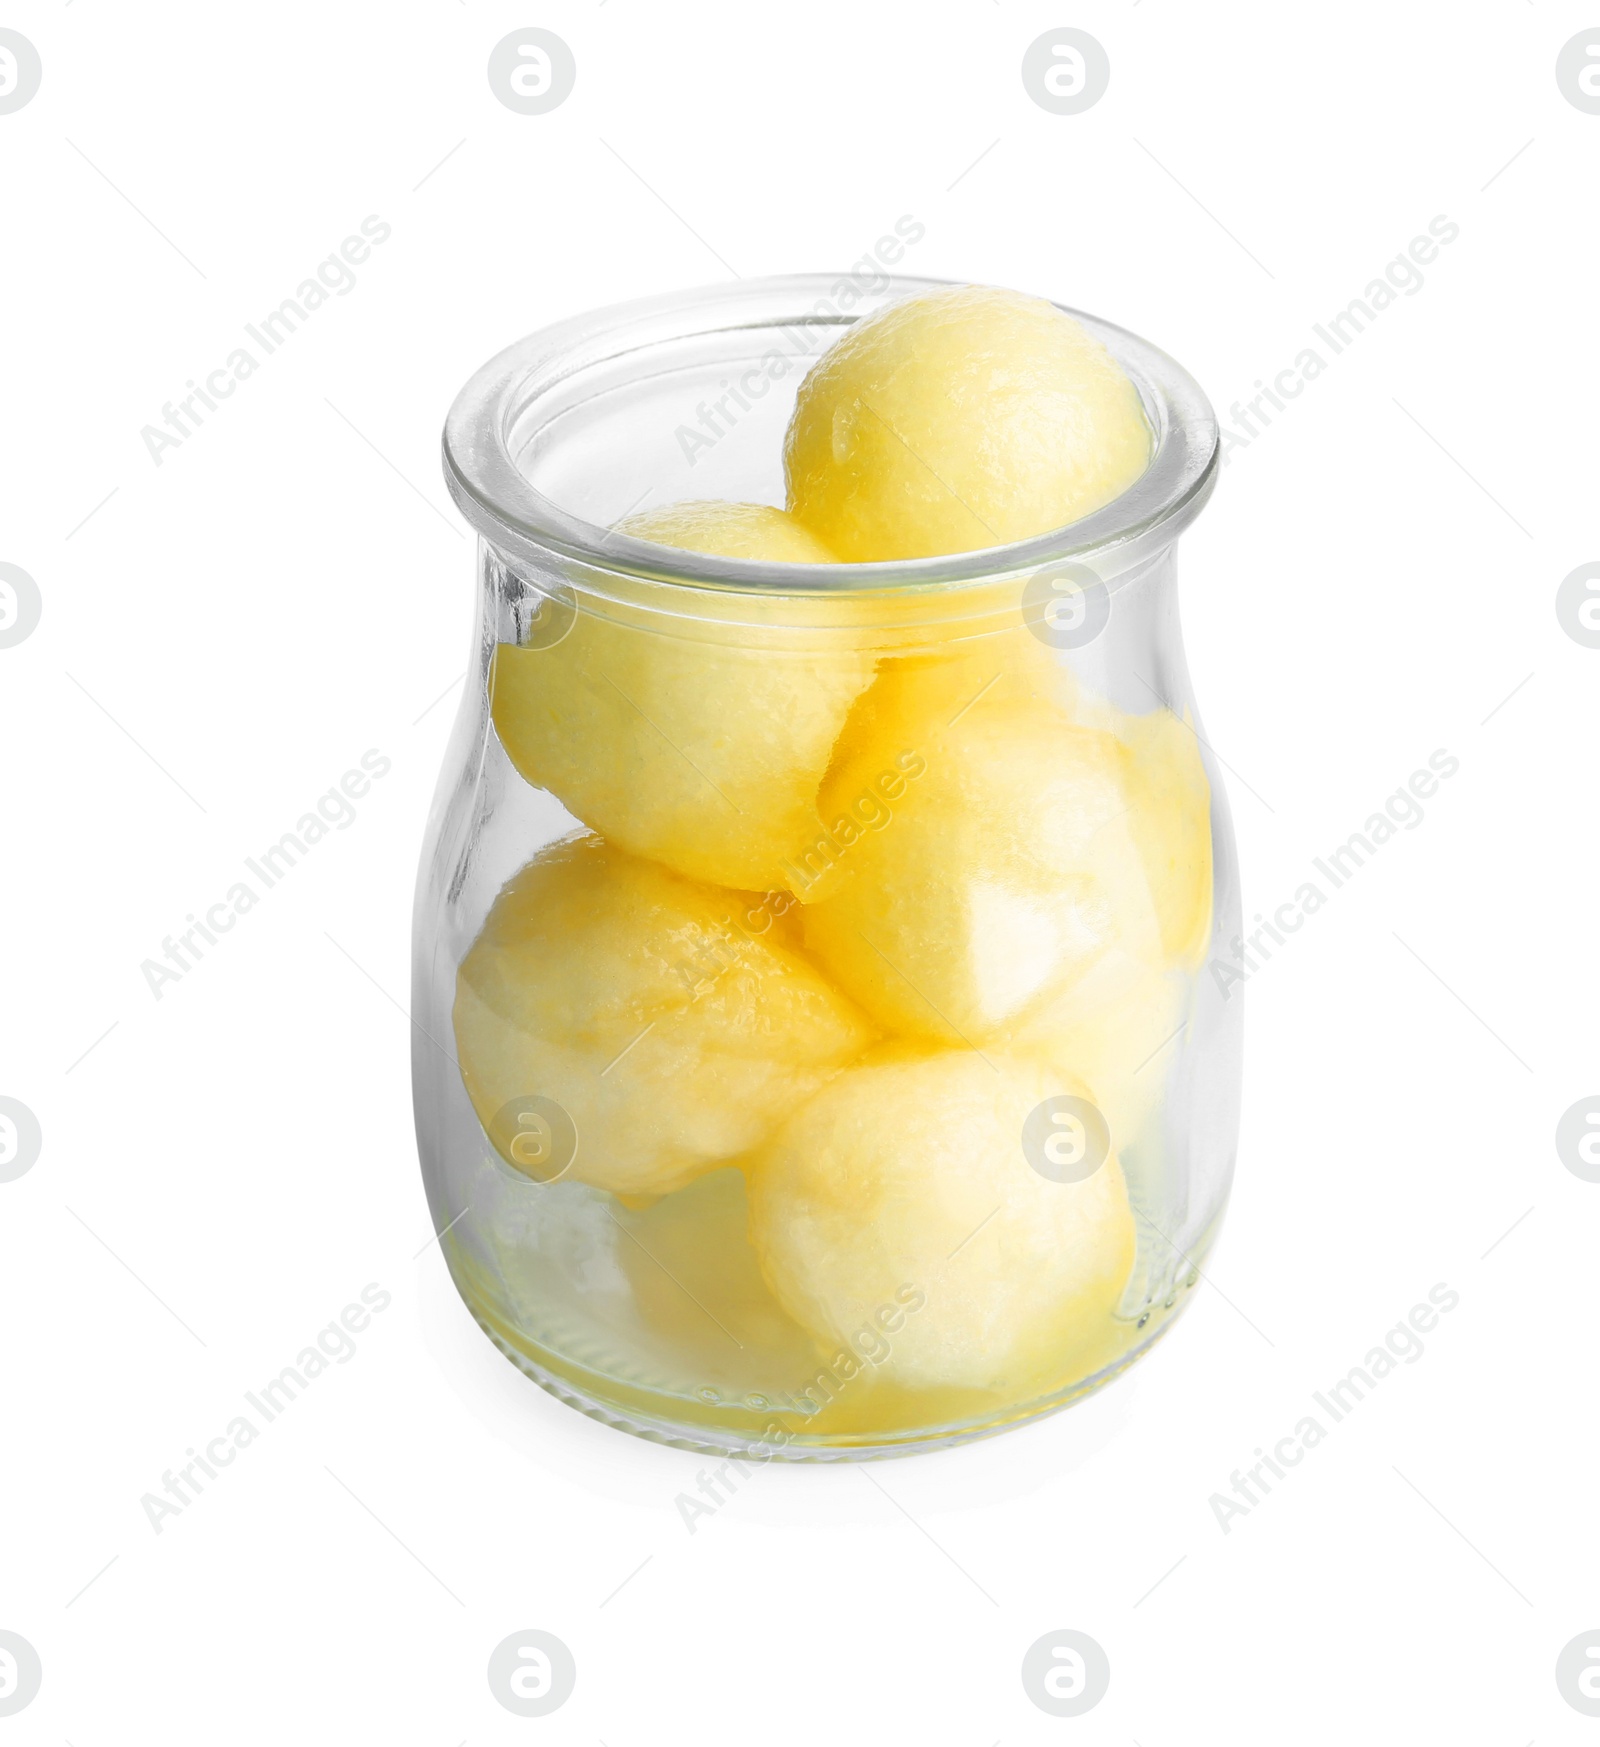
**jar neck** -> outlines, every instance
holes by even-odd
[[[922,597],[1033,574],[1048,564],[1085,565],[1110,587],[1169,547],[1210,495],[1218,465],[1218,423],[1201,389],[1177,363],[1139,337],[1083,312],[1066,310],[1111,353],[1138,390],[1152,433],[1152,458],[1143,476],[1116,500],[1071,525],[1013,545],[928,559],[861,565],[775,565],[675,551],[611,531],[646,496],[659,503],[706,496],[776,502],[783,495],[777,457],[784,413],[803,372],[797,364],[762,403],[763,435],[747,420],[689,480],[670,435],[679,412],[688,417],[706,385],[771,351],[777,334],[816,323],[815,303],[832,281],[803,276],[709,288],[603,310],[530,336],[485,365],[459,394],[446,423],[442,448],[446,481],[466,520],[510,562],[551,575],[594,599],[621,599],[663,587],[685,595],[844,596],[854,617],[862,596]],[[829,327],[839,332],[893,300],[941,287],[942,281],[893,278]],[[733,616],[727,605],[690,610]]]

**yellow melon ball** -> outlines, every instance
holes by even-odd
[[[1161,925],[1163,944],[1168,960],[1194,970],[1203,962],[1211,945],[1213,897],[1213,859],[1210,820],[1211,791],[1195,732],[1165,707],[1142,717],[1122,717],[1117,731],[1129,754],[1130,825],[1145,861]]]
[[[860,705],[818,799],[822,819],[863,818],[862,795],[881,799],[869,822],[839,847],[816,883],[801,887],[807,943],[841,984],[886,1031],[972,1046],[1002,1035],[1070,986],[1113,946],[1145,958],[1159,956],[1159,929],[1142,860],[1130,829],[1123,747],[1110,734],[1078,726],[1048,698],[993,690],[950,714],[943,680],[914,665],[890,664]]]
[[[954,639],[944,646],[884,660],[877,683],[864,694],[848,717],[835,750],[832,773],[819,793],[815,832],[785,866],[788,889],[812,904],[837,891],[855,860],[847,852],[866,834],[884,828],[908,783],[919,777],[926,762],[914,743],[928,738],[929,730],[955,729],[973,709],[993,710],[1030,699],[1060,702],[1076,695],[1072,673],[1026,630]]]
[[[921,713],[943,727],[955,727],[970,710],[1033,699],[1057,704],[1070,712],[1077,693],[1077,680],[1068,666],[1024,626],[958,638],[886,658],[879,669],[886,683],[865,694],[847,721],[834,760],[838,762],[879,731],[888,706],[902,714]]]
[[[1136,1237],[1122,1173],[1112,1152],[1082,1181],[1044,1174],[1051,1161],[1047,1100],[1083,1096],[1085,1089],[1039,1065],[957,1051],[890,1057],[847,1070],[781,1127],[750,1171],[751,1235],[764,1273],[779,1303],[824,1346],[859,1351],[861,1331],[880,1332],[887,1349],[876,1374],[910,1387],[966,1387],[1021,1394],[1076,1380],[1075,1360],[1104,1347],[1107,1324],[1131,1271]]]
[[[658,544],[725,557],[765,562],[832,564],[838,561],[820,539],[783,510],[762,504],[708,500],[692,500],[637,512],[616,523],[615,531]]]
[[[794,948],[792,921],[772,901],[702,886],[584,834],[553,844],[525,867],[503,888],[459,970],[453,1023],[462,1077],[475,1110],[504,1157],[540,1180],[576,1180],[629,1196],[663,1194],[757,1146],[778,1121],[859,1053],[871,1038],[864,1020]]]
[[[1151,438],[1138,393],[1112,356],[1078,322],[1043,299],[971,285],[915,295],[859,322],[823,356],[802,384],[784,443],[789,509],[847,562],[920,558],[1012,543],[1069,524],[1113,500],[1138,478],[1150,460]]]
[[[659,631],[585,600],[565,636],[550,644],[497,647],[490,675],[491,711],[500,742],[523,778],[550,791],[579,820],[634,853],[658,860],[689,876],[743,889],[780,889],[785,861],[816,833],[816,790],[847,712],[875,669],[872,653],[783,646],[771,638],[742,645],[688,622]],[[679,543],[755,559],[827,561],[813,540],[779,510],[755,505],[694,506],[651,513],[650,526],[673,528],[641,536]]]
[[[1121,1150],[1138,1141],[1162,1102],[1168,1073],[1190,1008],[1192,984],[1183,971],[1155,963],[1117,947],[1110,950],[1065,993],[1028,1018],[1007,1040],[1009,1048],[1035,1055],[1085,1084],[1092,1101],[1106,1118],[1114,1145]]]

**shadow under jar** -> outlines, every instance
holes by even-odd
[[[1175,589],[1174,541],[1210,494],[1218,429],[1202,392],[1173,361],[1131,334],[1078,314],[1137,386],[1154,439],[1149,469],[1122,497],[1069,528],[1022,543],[943,558],[849,566],[763,564],[675,551],[608,530],[632,510],[687,498],[782,502],[781,438],[802,375],[851,321],[932,282],[901,279],[841,315],[825,277],[797,277],[682,294],[600,312],[519,341],[467,383],[444,429],[447,483],[478,538],[479,605],[471,666],[428,829],[414,913],[414,1097],[422,1169],[443,1253],[472,1315],[513,1363],[561,1399],[619,1428],[695,1450],[834,1460],[928,1449],[1062,1408],[1117,1375],[1169,1325],[1195,1283],[1225,1204],[1236,1147],[1241,1015],[1202,968],[1241,922],[1231,826],[1184,667]]]

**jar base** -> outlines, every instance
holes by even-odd
[[[695,1426],[650,1411],[643,1401],[626,1405],[600,1395],[567,1375],[561,1361],[494,1317],[457,1279],[456,1284],[470,1313],[497,1349],[522,1373],[566,1405],[607,1426],[651,1442],[707,1456],[808,1463],[867,1461],[929,1453],[986,1438],[1057,1413],[1099,1391],[1144,1355],[1177,1320],[1187,1302],[1187,1295],[1142,1317],[1143,1331],[1139,1339],[1094,1373],[1038,1399],[970,1419],[911,1429],[809,1436],[780,1426],[775,1438],[776,1408],[747,1431],[714,1424]]]

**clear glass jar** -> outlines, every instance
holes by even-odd
[[[475,649],[421,859],[414,929],[414,1084],[419,1153],[442,1250],[471,1313],[513,1363],[560,1398],[609,1424],[682,1447],[761,1458],[836,1459],[927,1448],[1002,1428],[1066,1405],[1118,1374],[1168,1326],[1195,1284],[1225,1202],[1236,1147],[1241,1008],[1202,973],[1214,939],[1232,940],[1241,923],[1231,828],[1218,772],[1200,733],[1180,639],[1173,547],[1213,486],[1218,427],[1201,390],[1172,360],[1129,333],[1079,314],[1138,386],[1154,438],[1150,468],[1124,496],[1069,528],[1024,543],[937,559],[849,566],[759,564],[668,549],[607,530],[633,509],[694,497],[782,503],[781,436],[805,369],[854,319],[933,282],[895,279],[843,309],[837,279],[801,277],[720,287],[606,310],[532,335],[492,360],[461,391],[443,433],[447,483],[479,539]]]

